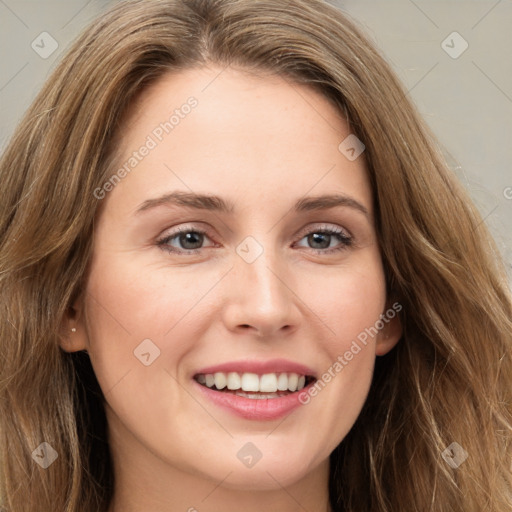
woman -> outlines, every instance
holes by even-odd
[[[3,156],[0,169],[4,196],[0,208],[2,243],[1,495],[7,511],[63,510],[70,511],[280,510],[341,511],[511,511],[512,304],[501,259],[481,219],[443,160],[434,139],[383,59],[345,15],[320,0],[157,0],[120,2],[85,31],[61,62],[25,116]]]

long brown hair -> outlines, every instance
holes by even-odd
[[[402,305],[403,338],[388,355],[377,358],[370,394],[354,427],[331,455],[330,498],[334,511],[373,512],[512,511],[511,443],[512,427],[512,305],[504,267],[484,223],[443,159],[438,145],[385,60],[347,16],[322,0],[132,0],[119,3],[87,28],[61,61],[21,121],[0,162],[1,199],[0,204],[0,500],[9,512],[64,511],[106,511],[112,495],[114,479],[109,452],[102,395],[86,353],[68,353],[59,348],[60,325],[68,307],[82,291],[93,239],[93,224],[101,203],[93,193],[112,176],[116,135],[126,109],[145,87],[167,72],[213,63],[278,74],[293,83],[313,86],[337,106],[363,144],[375,201],[376,225],[389,291]],[[46,441],[59,456],[46,470],[34,461],[33,452]],[[441,454],[455,442],[464,449],[468,457],[456,468],[449,465]]]

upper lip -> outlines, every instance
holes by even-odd
[[[271,373],[296,373],[300,375],[310,376],[316,378],[316,372],[305,365],[289,360],[283,359],[261,360],[248,360],[244,360],[227,362],[202,368],[195,372],[194,376],[201,374],[213,374],[217,372],[230,373],[228,372],[247,373],[253,373],[260,375]]]

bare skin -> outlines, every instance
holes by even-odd
[[[120,167],[173,112],[193,96],[198,103],[106,196],[95,230],[93,257],[85,293],[75,304],[63,327],[77,330],[62,343],[66,351],[87,350],[105,398],[116,483],[114,499],[109,512],[192,512],[329,511],[328,493],[329,455],[354,424],[368,393],[376,356],[386,354],[400,338],[401,327],[396,316],[336,373],[332,364],[345,354],[361,332],[374,325],[390,306],[374,225],[371,192],[363,155],[351,162],[338,149],[339,143],[352,132],[327,99],[310,89],[276,77],[254,77],[239,70],[211,67],[167,75],[144,92],[132,109],[121,134]],[[216,405],[199,392],[193,377],[200,367],[240,360],[265,360],[279,358],[307,365],[320,376],[331,367],[332,380],[306,404],[277,420],[246,420]],[[232,213],[165,204],[137,211],[145,202],[174,191],[214,194],[234,203]],[[292,208],[299,199],[337,193],[351,200],[333,208],[297,212]],[[133,354],[146,338],[160,350],[159,356],[147,366]],[[250,441],[263,456],[252,468],[246,467],[236,454]],[[247,237],[252,237],[249,251],[263,250],[250,264],[236,250]],[[177,236],[176,227],[193,234],[205,230],[206,235]],[[334,229],[342,234],[316,235]]]

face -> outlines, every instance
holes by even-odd
[[[85,294],[75,305],[76,317],[68,319],[77,330],[67,349],[87,349],[106,400],[106,410],[114,453],[125,465],[146,464],[217,482],[229,474],[224,485],[236,489],[269,489],[294,483],[327,463],[329,455],[351,428],[366,400],[376,356],[389,351],[401,335],[397,320],[378,321],[390,306],[386,299],[385,280],[373,221],[372,196],[363,155],[353,160],[337,148],[351,131],[332,104],[319,93],[278,77],[255,77],[235,69],[200,68],[167,75],[142,94],[125,121],[120,137],[118,169],[131,169],[103,188],[102,210],[95,228],[94,248]],[[376,324],[380,327],[376,335],[367,334]]]

